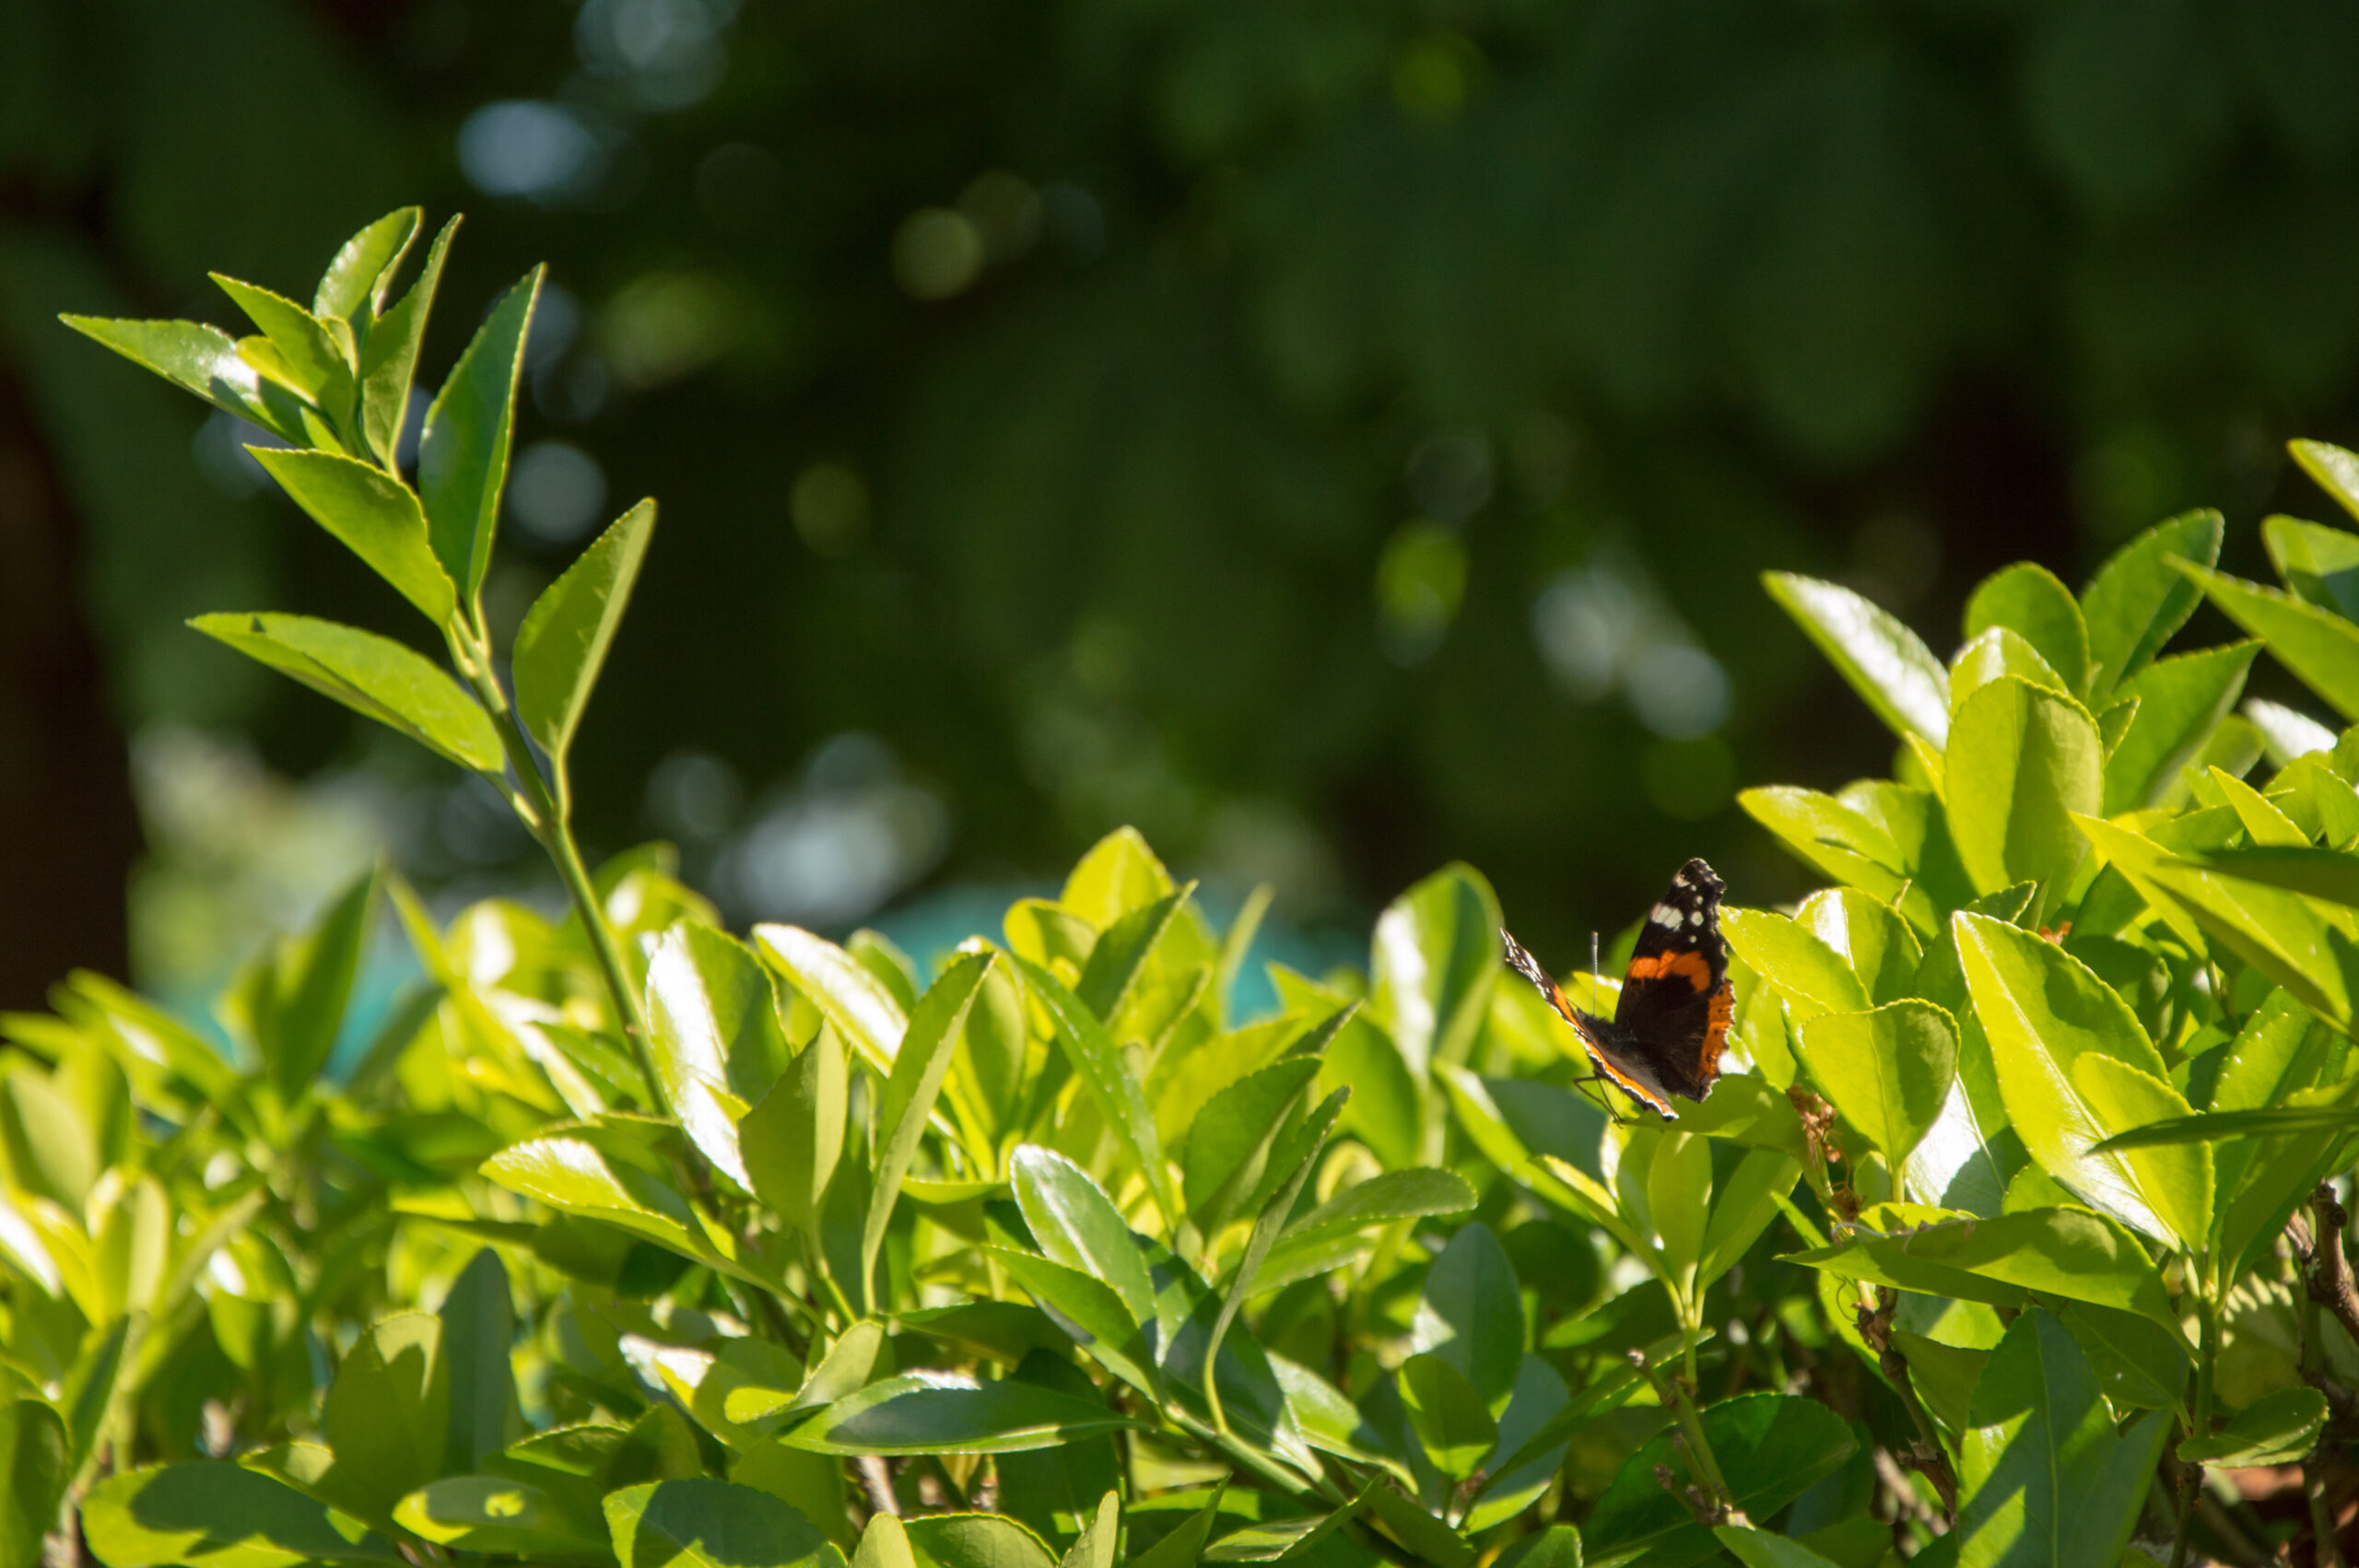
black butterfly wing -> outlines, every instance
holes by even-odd
[[[1716,1081],[1732,1007],[1726,951],[1717,918],[1725,883],[1699,859],[1688,860],[1648,915],[1625,976],[1613,1026],[1623,1048],[1652,1068],[1654,1076],[1673,1092],[1700,1101]]]

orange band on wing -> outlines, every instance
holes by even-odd
[[[1699,951],[1687,950],[1633,959],[1627,970],[1626,978],[1632,980],[1669,977],[1678,975],[1686,977],[1695,990],[1703,991],[1711,985],[1710,965]]]
[[[1733,1004],[1732,982],[1724,981],[1710,1003],[1708,1025],[1699,1054],[1697,1077],[1708,1090],[1719,1075],[1720,1058],[1725,1048],[1726,1036],[1732,1021]]]
[[[1652,1092],[1641,1086],[1618,1069],[1589,1041],[1587,1031],[1583,1029],[1582,1037],[1591,1060],[1601,1072],[1626,1093],[1670,1121],[1679,1119],[1666,1098],[1660,1098]]]

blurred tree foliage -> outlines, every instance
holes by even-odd
[[[521,609],[584,526],[653,491],[669,521],[581,766],[585,830],[610,844],[669,831],[720,876],[733,831],[833,734],[868,732],[950,815],[887,876],[1017,873],[1056,864],[1117,821],[1239,882],[1273,872],[1298,899],[1380,897],[1449,854],[1493,866],[1520,924],[1554,944],[1641,901],[1681,856],[1709,853],[1760,903],[1788,878],[1728,800],[1738,778],[1839,779],[1881,766],[1821,719],[1833,687],[1755,583],[1771,562],[1840,577],[1938,629],[1984,569],[2028,555],[2075,579],[2112,540],[2199,497],[2266,505],[2291,431],[2346,439],[2359,349],[2359,8],[2331,0],[2060,0],[2048,5],[1493,0],[734,1],[0,0],[0,409],[20,404],[60,494],[46,549],[77,564],[81,604],[125,727],[164,717],[251,727],[289,768],[350,759],[360,742],[316,703],[264,685],[179,626],[195,607],[294,601],[368,620],[383,592],[260,491],[228,431],[188,427],[167,392],[83,350],[55,311],[229,316],[203,268],[292,287],[327,243],[402,199],[470,214],[445,292],[483,298],[542,255],[553,260],[510,537],[492,599]],[[0,638],[10,778],[90,767],[30,714],[47,666]],[[687,810],[647,794],[691,745],[710,752]],[[456,867],[522,848],[495,841],[412,848]],[[437,375],[473,324],[451,319],[428,347]],[[110,919],[118,884],[91,867],[81,896]]]

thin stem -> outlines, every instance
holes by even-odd
[[[1632,1352],[1631,1360],[1653,1386],[1661,1402],[1671,1409],[1684,1436],[1688,1464],[1697,1481],[1708,1492],[1718,1507],[1733,1513],[1733,1497],[1715,1457],[1691,1394],[1692,1384],[1676,1375],[1668,1376],[1646,1363],[1639,1352]],[[1681,1314],[1685,1365],[1691,1368],[1695,1365],[1695,1332],[1687,1324],[1684,1302]]]
[[[2219,1352],[2220,1333],[2219,1316],[2207,1273],[2198,1269],[2190,1273],[2195,1281],[2201,1330],[2194,1404],[2189,1422],[2190,1437],[2209,1435],[2213,1398],[2213,1367]],[[2201,1465],[2186,1465],[2178,1477],[2177,1526],[2170,1568],[2185,1568],[2191,1549],[2190,1524],[2201,1474]]]

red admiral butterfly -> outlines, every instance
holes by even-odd
[[[1612,1022],[1575,1009],[1542,965],[1502,928],[1507,964],[1532,983],[1575,1030],[1602,1075],[1667,1119],[1678,1119],[1669,1101],[1672,1094],[1701,1103],[1716,1082],[1733,1006],[1726,951],[1717,920],[1724,883],[1702,860],[1694,858],[1680,870],[1641,929]]]

